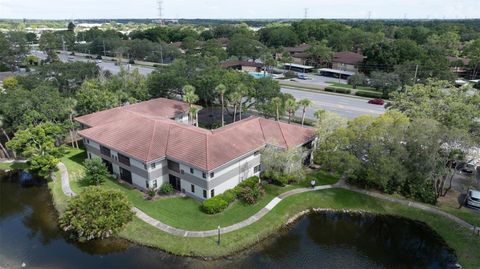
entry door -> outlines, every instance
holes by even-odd
[[[102,159],[102,161],[105,165],[106,166],[108,171],[112,174],[113,174],[113,168],[112,163],[104,159]]]
[[[180,178],[177,177],[173,175],[169,174],[169,182],[173,187],[175,189],[179,191],[180,191],[181,186],[180,185]]]
[[[125,169],[120,167],[120,178],[125,181],[131,184],[132,184],[132,177],[131,172]]]

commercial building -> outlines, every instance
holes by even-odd
[[[198,199],[204,199],[212,197],[234,187],[243,180],[254,175],[259,175],[261,168],[260,159],[261,149],[268,145],[284,148],[305,146],[308,150],[312,148],[315,133],[313,129],[256,117],[251,117],[215,130],[207,130],[188,124],[188,105],[180,101],[158,98],[149,101],[111,109],[75,118],[84,127],[79,133],[83,139],[89,158],[100,157],[108,168],[110,172],[122,180],[143,189],[157,189],[164,183],[170,183],[179,191]]]

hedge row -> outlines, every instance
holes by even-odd
[[[358,91],[354,94],[357,96],[359,96],[371,98],[382,98],[383,96],[383,94],[379,92],[360,91]]]
[[[331,86],[327,86],[325,89],[325,91],[330,92],[340,93],[345,94],[349,94],[351,93],[351,89],[344,88]]]
[[[259,184],[259,178],[256,176],[247,179],[242,182],[234,188],[226,191],[223,193],[208,199],[204,200],[201,207],[202,211],[208,214],[216,214],[221,212],[224,210],[233,202],[238,198],[245,194],[245,189],[252,189],[255,185]]]

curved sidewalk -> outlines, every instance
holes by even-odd
[[[455,216],[430,206],[425,205],[420,203],[391,197],[382,194],[361,189],[347,185],[342,181],[340,181],[333,185],[327,185],[317,186],[314,188],[300,188],[291,190],[281,194],[273,199],[263,208],[255,214],[245,220],[226,227],[220,228],[222,234],[231,232],[245,227],[259,220],[264,216],[286,197],[297,194],[312,191],[322,190],[336,188],[341,188],[360,193],[384,200],[405,205],[411,207],[419,209],[438,215],[442,216],[472,231],[476,228],[474,226]],[[180,229],[170,226],[155,219],[145,213],[136,207],[133,207],[133,211],[138,218],[160,230],[173,235],[187,237],[206,237],[218,235],[218,229],[202,231],[191,231]],[[64,194],[70,197],[76,195],[71,188],[69,182],[69,176],[66,166],[61,162],[56,166],[60,169],[62,190]]]

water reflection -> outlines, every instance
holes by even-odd
[[[121,239],[99,240],[83,243],[70,240],[57,226],[57,217],[46,184],[39,184],[28,187],[21,187],[17,180],[17,174],[5,174],[0,171],[0,266],[19,269],[22,262],[26,262],[28,268],[225,268],[229,267],[234,268],[449,268],[455,261],[454,256],[435,233],[424,225],[401,218],[393,217],[325,212],[303,217],[291,229],[279,231],[277,236],[262,242],[251,250],[227,260],[205,261],[199,259],[179,257],[154,249],[138,246]]]

